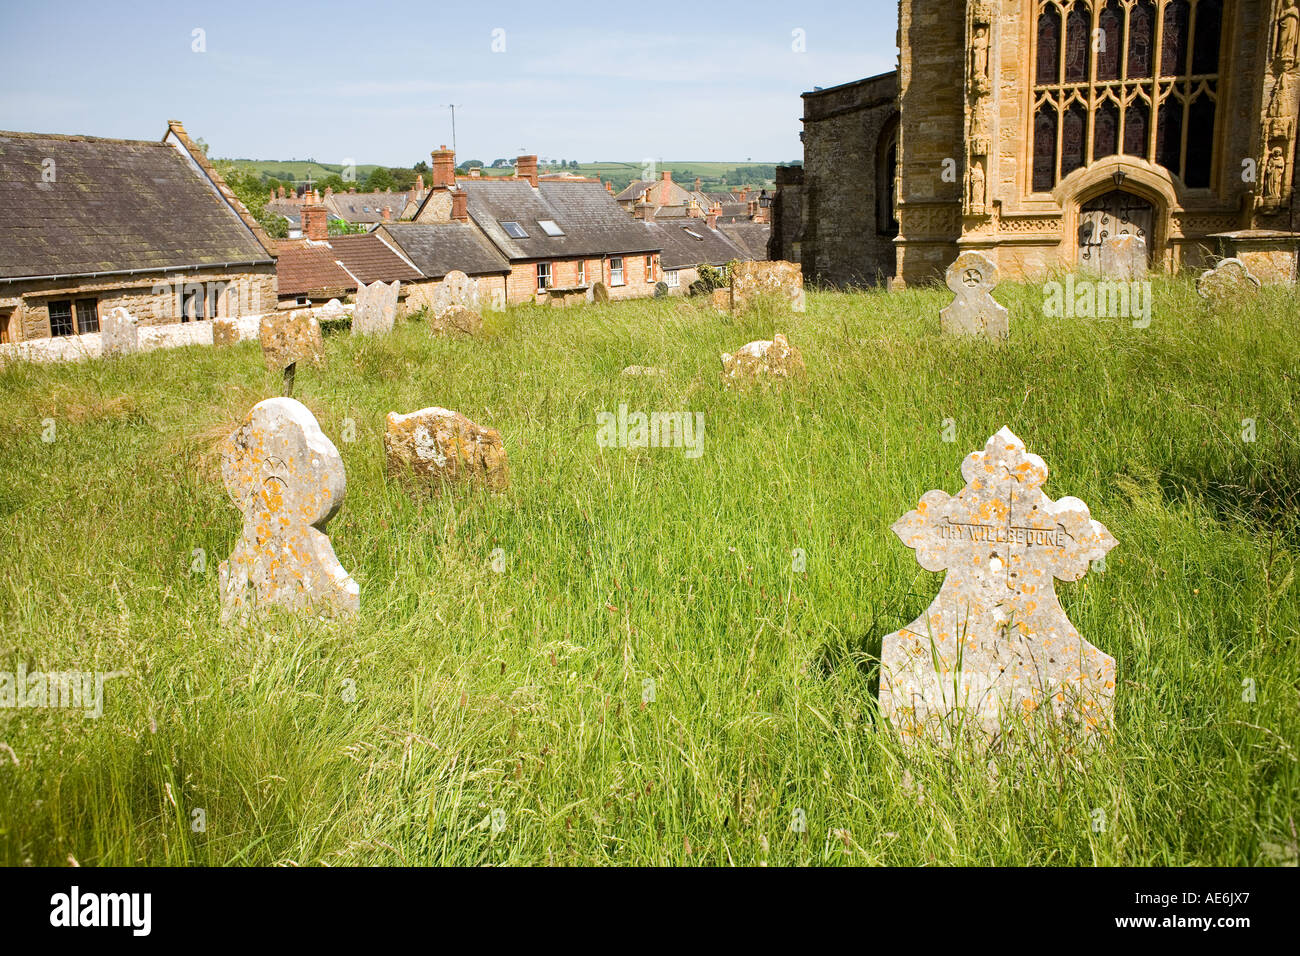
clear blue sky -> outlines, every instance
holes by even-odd
[[[490,161],[524,151],[577,161],[658,159],[786,161],[800,157],[800,92],[894,69],[897,0],[835,0],[829,3],[663,3],[629,4],[511,3],[458,4],[401,2],[252,3],[242,0],[105,2],[0,0],[0,129],[139,138],[161,137],[168,119],[182,119],[191,134],[208,141],[212,156],[411,165],[451,138],[448,103],[456,103],[458,158]],[[206,52],[194,52],[194,29],[202,29]],[[795,30],[802,30],[806,52],[794,52]]]

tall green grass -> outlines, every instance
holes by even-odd
[[[812,294],[802,317],[757,310],[734,320],[687,301],[645,301],[561,310],[521,308],[491,318],[481,339],[434,339],[415,321],[382,338],[328,337],[329,368],[299,371],[296,388],[346,460],[347,502],[328,530],[338,557],[362,587],[361,617],[338,625],[273,613],[246,628],[219,629],[215,565],[231,551],[241,524],[220,483],[216,446],[255,402],[279,392],[254,343],[61,366],[11,365],[0,372],[0,669],[115,671],[98,721],[67,710],[0,710],[0,795],[0,863],[105,864],[1268,864],[1295,860],[1300,699],[1295,568],[1300,542],[1296,294],[1276,287],[1213,311],[1182,281],[1160,281],[1150,329],[1116,319],[1043,319],[1040,287],[1004,284],[996,294],[1012,308],[1012,340],[1000,345],[941,337],[937,317],[947,292]],[[1006,424],[1050,465],[1049,495],[1078,495],[1119,540],[1104,569],[1057,590],[1080,633],[1119,661],[1115,738],[1095,754],[1022,751],[982,760],[900,747],[877,723],[875,662],[882,636],[914,619],[939,587],[888,529],[929,488],[959,489],[961,459]],[[383,477],[384,414],[444,405],[501,431],[510,457],[512,489],[417,499]],[[705,414],[704,454],[597,447],[595,413],[625,404],[644,411],[694,410]],[[810,372],[804,385],[735,393],[720,388],[718,354],[780,329],[802,350]],[[620,377],[630,363],[666,367],[666,378]],[[792,571],[793,549],[807,551],[806,573]],[[195,548],[207,555],[205,573],[191,573]]]

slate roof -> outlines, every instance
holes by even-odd
[[[368,284],[377,281],[390,282],[396,280],[407,282],[419,280],[422,276],[375,233],[360,235],[333,237],[326,243],[301,241],[297,243],[282,243],[277,264],[278,294],[284,296],[339,294],[357,290],[358,281]]]
[[[535,188],[526,180],[461,180],[458,185],[468,193],[468,214],[496,247],[512,261],[555,258],[646,253],[660,250],[658,238],[648,230],[645,223],[631,218],[599,182],[542,182]],[[527,238],[511,238],[500,224],[503,220],[518,222],[527,234]],[[563,232],[563,236],[548,236],[538,224],[538,220],[554,220]]]
[[[177,147],[163,142],[0,131],[0,279],[31,276],[78,275],[136,270],[159,271],[189,267],[273,262],[272,258],[249,227]],[[45,182],[44,169],[52,170],[55,181]]]
[[[657,222],[647,225],[660,239],[662,246],[660,258],[661,267],[666,270],[690,268],[703,264],[718,266],[734,260],[752,258],[718,229],[710,230],[702,219],[691,219],[687,221]]]
[[[745,251],[747,258],[763,261],[768,259],[767,247],[771,232],[771,224],[744,220],[733,223],[719,223],[718,228],[736,245]]]
[[[491,274],[509,274],[509,261],[493,246],[479,229],[468,223],[451,222],[438,224],[420,224],[414,223],[384,224],[376,235],[383,234],[428,278],[441,279],[450,271],[457,270],[471,276]]]
[[[385,206],[391,207],[391,218],[394,222],[401,216],[411,195],[406,192],[371,192],[367,193],[333,193],[326,201],[339,218],[355,224],[370,223],[378,223],[383,221],[383,210]]]

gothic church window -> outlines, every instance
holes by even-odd
[[[1032,190],[1046,192],[1075,170],[1119,152],[1164,166],[1190,188],[1209,187],[1213,165],[1224,0],[1031,0],[1035,14],[1032,152]]]

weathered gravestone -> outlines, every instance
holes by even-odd
[[[124,307],[116,307],[109,310],[102,320],[100,329],[101,355],[105,357],[136,354],[139,350],[139,333],[137,321]]]
[[[758,381],[785,380],[806,375],[806,368],[801,352],[789,343],[784,334],[776,333],[772,341],[755,341],[742,346],[734,354],[726,353],[721,354],[723,384],[732,385]]]
[[[660,281],[655,284],[654,293],[654,298],[660,298],[667,297],[670,293],[670,288],[667,283],[663,281]]]
[[[303,309],[289,312],[268,314],[261,319],[259,326],[259,338],[266,367],[272,371],[282,370],[284,374],[284,388],[286,395],[291,395],[297,362],[303,362],[318,368],[325,365],[325,354],[320,324],[311,311]]]
[[[1217,263],[1215,267],[1202,273],[1196,284],[1197,290],[1201,297],[1208,300],[1223,301],[1245,294],[1251,294],[1257,291],[1261,285],[1260,280],[1254,276],[1240,259],[1226,258]]]
[[[992,743],[1011,725],[1050,719],[1084,737],[1108,730],[1115,685],[1115,661],[1085,641],[1064,614],[1054,590],[1054,579],[1077,581],[1117,543],[1104,526],[1091,518],[1087,504],[1070,496],[1054,502],[1041,490],[1049,475],[1046,464],[1005,427],[979,451],[966,456],[961,469],[966,485],[955,497],[935,489],[892,527],[926,571],[947,571],[939,593],[922,617],[883,639],[879,707],[908,743],[923,738],[950,746],[962,727]]]
[[[468,308],[456,307],[440,315],[430,311],[428,318],[431,333],[435,335],[450,333],[459,333],[469,335],[476,335],[481,329],[483,321],[482,315],[478,312]]]
[[[1100,251],[1100,274],[1105,278],[1118,281],[1138,281],[1146,278],[1148,270],[1148,259],[1146,243],[1142,237],[1135,234],[1123,234],[1107,237],[1102,243]]]
[[[241,336],[238,324],[234,319],[212,319],[212,329],[213,345],[219,347],[234,345],[240,341]]]
[[[392,331],[396,319],[400,282],[396,280],[391,283],[377,281],[368,285],[362,284],[358,288],[352,322],[352,334],[366,334],[383,333]]]
[[[431,319],[440,321],[455,310],[480,311],[478,283],[459,270],[452,270],[446,274],[433,290],[430,309]]]
[[[309,410],[292,398],[273,398],[258,403],[222,447],[222,477],[228,493],[243,516],[242,535],[228,561],[218,567],[223,625],[266,604],[331,616],[355,614],[359,609],[359,586],[341,566],[323,529],[343,504],[346,482],[342,459]]]
[[[608,289],[602,281],[596,281],[590,288],[588,294],[588,302],[603,303],[608,302],[610,297]]]
[[[390,412],[387,416],[384,440],[387,475],[423,485],[436,493],[441,491],[443,482],[480,482],[493,489],[505,489],[509,483],[507,455],[498,430],[477,425],[459,413],[438,407],[431,407],[404,415]]]
[[[802,270],[799,265],[790,261],[733,261],[728,268],[730,280],[730,308],[734,311],[742,311],[757,299],[764,298],[786,304],[795,312],[806,312]]]
[[[1008,310],[993,299],[990,293],[997,283],[997,269],[993,262],[979,252],[965,252],[958,256],[946,271],[946,284],[955,295],[954,301],[941,311],[941,326],[944,332],[959,335],[980,335],[992,338],[1006,338],[1009,333]]]

